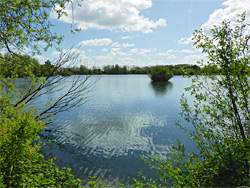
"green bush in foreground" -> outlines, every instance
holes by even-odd
[[[236,22],[232,24],[228,21],[223,21],[221,25],[210,30],[212,37],[207,37],[202,30],[194,32],[195,44],[197,48],[202,48],[203,52],[208,54],[208,64],[213,65],[217,65],[221,71],[221,76],[216,76],[209,72],[206,72],[206,76],[200,76],[192,77],[192,82],[191,86],[185,89],[195,98],[191,106],[187,99],[183,94],[181,101],[182,110],[181,115],[189,122],[193,124],[195,130],[190,130],[178,123],[176,124],[187,133],[195,141],[198,153],[186,153],[184,145],[179,142],[177,146],[172,146],[173,152],[165,159],[161,159],[157,157],[153,157],[150,159],[143,159],[160,175],[158,181],[149,181],[145,179],[144,182],[136,181],[135,186],[142,187],[146,187],[150,186],[155,187],[160,184],[169,185],[172,187],[225,187],[250,186],[250,109],[250,85],[249,80],[250,54],[250,36],[244,31],[249,30],[250,25],[245,23],[245,13],[243,13]]]
[[[24,105],[15,108],[11,103],[10,98],[2,92],[1,95],[2,102],[0,106],[1,107],[0,122],[0,152],[1,161],[0,166],[1,174],[0,185],[10,187],[39,187],[50,186],[60,187],[77,186],[81,185],[81,181],[73,178],[75,177],[69,173],[69,170],[61,170],[54,164],[52,160],[46,161],[43,160],[43,156],[39,153],[40,143],[33,143],[40,138],[37,136],[44,128],[43,122],[35,120],[34,110],[27,110]]]
[[[155,82],[165,82],[172,78],[174,76],[172,72],[166,67],[162,66],[154,66],[154,68],[153,66],[150,74],[149,72],[149,75],[152,81]]]
[[[100,182],[95,181],[95,177],[86,181],[75,178],[71,173],[69,168],[59,169],[59,167],[54,164],[53,160],[44,160],[44,156],[38,152],[42,143],[34,143],[40,138],[37,136],[44,128],[43,122],[35,120],[34,110],[27,110],[24,106],[17,108],[7,104],[11,102],[2,92],[1,99],[5,98],[5,102],[2,102],[0,106],[1,110],[0,119],[0,154],[1,159],[0,164],[0,187],[86,187],[106,187]]]

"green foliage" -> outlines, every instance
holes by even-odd
[[[0,0],[0,52],[0,148],[0,187],[83,187],[83,181],[75,178],[70,173],[70,169],[59,169],[52,160],[45,161],[39,151],[42,143],[39,142],[39,134],[45,127],[45,121],[38,120],[37,111],[32,105],[25,107],[29,102],[46,93],[46,88],[56,89],[63,79],[51,78],[62,65],[75,58],[74,54],[66,53],[53,65],[48,61],[43,65],[39,65],[38,61],[27,55],[22,55],[22,51],[27,47],[32,50],[33,54],[39,54],[42,48],[45,50],[54,45],[59,45],[63,37],[51,32],[52,23],[48,20],[52,10],[55,11],[58,18],[67,13],[64,11],[66,3],[71,0],[52,0],[48,1],[26,0],[21,1],[15,0]],[[81,82],[74,83],[71,89],[74,91],[74,96],[78,101],[75,103],[80,104],[79,96],[82,91],[83,83],[87,81],[87,79]],[[16,85],[15,78],[26,77],[27,86],[26,91],[22,93],[16,89]],[[60,108],[60,102],[58,99],[55,104],[44,111],[44,113],[48,113],[53,107]],[[70,97],[73,91],[68,91],[64,96],[68,97],[70,101],[75,100]],[[61,97],[60,100],[71,107],[70,102]],[[93,187],[98,183],[92,182]],[[46,77],[36,78],[39,76],[44,76]],[[89,85],[84,88],[91,87]]]
[[[104,66],[103,71],[104,74],[126,74],[128,73],[127,66],[120,67],[117,63],[116,65],[110,65]]]
[[[31,56],[26,55],[22,55],[20,54],[13,56],[8,53],[5,53],[3,57],[1,58],[0,63],[0,71],[2,75],[2,77],[8,78],[29,77],[40,76],[41,74],[41,66],[38,61],[34,58],[29,57]]]
[[[167,81],[172,78],[174,74],[166,67],[162,66],[155,66],[151,69],[151,73],[149,73],[149,77],[150,76],[152,81],[155,82],[163,82]]]
[[[37,142],[39,138],[38,135],[44,128],[43,122],[35,120],[35,111],[31,109],[30,110],[26,109],[25,104],[18,107],[11,106],[11,101],[8,94],[7,96],[1,89],[1,96],[2,102],[0,106],[1,111],[0,118],[0,151],[1,155],[0,158],[1,162],[0,164],[1,178],[0,185],[10,187],[56,187],[77,187],[81,186],[81,181],[70,174],[70,170],[61,170],[54,164],[52,160],[44,161],[42,156],[39,152],[41,144]]]
[[[221,76],[214,75],[214,71],[206,71],[204,76],[200,76],[190,77],[192,83],[190,87],[186,88],[186,92],[190,92],[195,98],[191,105],[183,94],[181,101],[182,110],[181,115],[189,122],[193,124],[194,130],[187,129],[186,127],[177,123],[177,125],[189,135],[195,141],[198,152],[186,154],[184,145],[179,142],[177,146],[172,146],[173,151],[166,159],[162,159],[155,157],[149,160],[144,159],[152,168],[156,170],[160,177],[157,184],[165,184],[174,187],[223,187],[250,186],[249,182],[250,168],[250,125],[250,94],[249,71],[250,62],[249,47],[250,36],[244,32],[250,27],[245,22],[245,12],[239,18],[236,23],[232,24],[228,21],[224,21],[220,27],[214,27],[211,31],[212,37],[206,36],[202,30],[194,32],[195,44],[197,48],[202,48],[203,52],[208,54],[208,67],[219,68]],[[147,186],[147,184],[141,182],[141,184]],[[205,65],[201,62],[201,66]],[[157,185],[153,182],[153,186]]]
[[[31,142],[37,139],[37,134],[41,131],[43,127],[42,123],[34,120],[34,114],[30,111],[23,112],[19,109],[16,108],[14,109],[9,106],[1,110],[0,124],[1,123],[0,131],[1,141],[0,145],[1,155],[1,171],[5,173],[4,175],[10,176],[17,173],[19,169],[21,163],[24,158],[32,158],[37,154],[38,148],[38,144],[31,145]]]
[[[9,52],[13,52],[15,53],[21,50],[25,47],[29,47],[36,52],[40,54],[41,42],[45,45],[44,50],[46,50],[50,47],[55,44],[59,44],[62,40],[62,36],[59,36],[55,33],[51,33],[51,28],[54,25],[48,20],[52,9],[59,18],[63,15],[67,15],[68,14],[64,11],[66,3],[71,1],[69,0],[56,0],[44,1],[31,0],[27,1],[7,0],[1,0],[0,3],[1,10],[0,11],[0,28],[1,32],[0,37],[0,48],[6,48]]]

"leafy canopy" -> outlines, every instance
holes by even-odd
[[[62,16],[67,14],[65,11],[65,6],[72,1],[70,0],[6,0],[0,0],[0,31],[0,50],[4,48],[9,52],[14,53],[12,52],[18,53],[26,47],[32,48],[33,52],[40,53],[41,51],[41,47],[44,46],[43,50],[46,50],[54,45],[58,45],[62,41],[63,37],[51,32],[53,25],[49,19],[52,10],[56,13],[58,18]]]

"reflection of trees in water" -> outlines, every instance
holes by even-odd
[[[157,96],[162,96],[169,93],[172,89],[173,87],[173,83],[168,81],[169,82],[151,82],[150,84],[154,91]]]

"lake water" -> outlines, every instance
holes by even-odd
[[[176,143],[177,139],[181,140],[188,148],[190,151],[194,149],[193,143],[190,138],[174,125],[178,119],[182,125],[192,127],[179,116],[180,108],[179,100],[185,88],[191,83],[190,79],[179,76],[175,76],[167,83],[159,83],[153,84],[147,75],[103,75],[97,83],[94,91],[89,94],[90,100],[85,104],[79,107],[74,108],[69,111],[56,115],[53,120],[53,125],[50,125],[51,132],[47,132],[42,135],[50,139],[57,139],[56,143],[51,143],[44,147],[47,156],[51,155],[56,157],[56,163],[60,166],[64,166],[72,168],[72,173],[77,177],[85,179],[89,176],[98,176],[103,182],[110,182],[133,183],[133,177],[138,178],[138,172],[142,170],[145,175],[152,178],[156,177],[155,172],[148,167],[148,165],[141,162],[140,156],[148,157],[152,154],[162,157],[166,156],[169,152],[169,145]],[[95,75],[90,79],[95,79]]]

